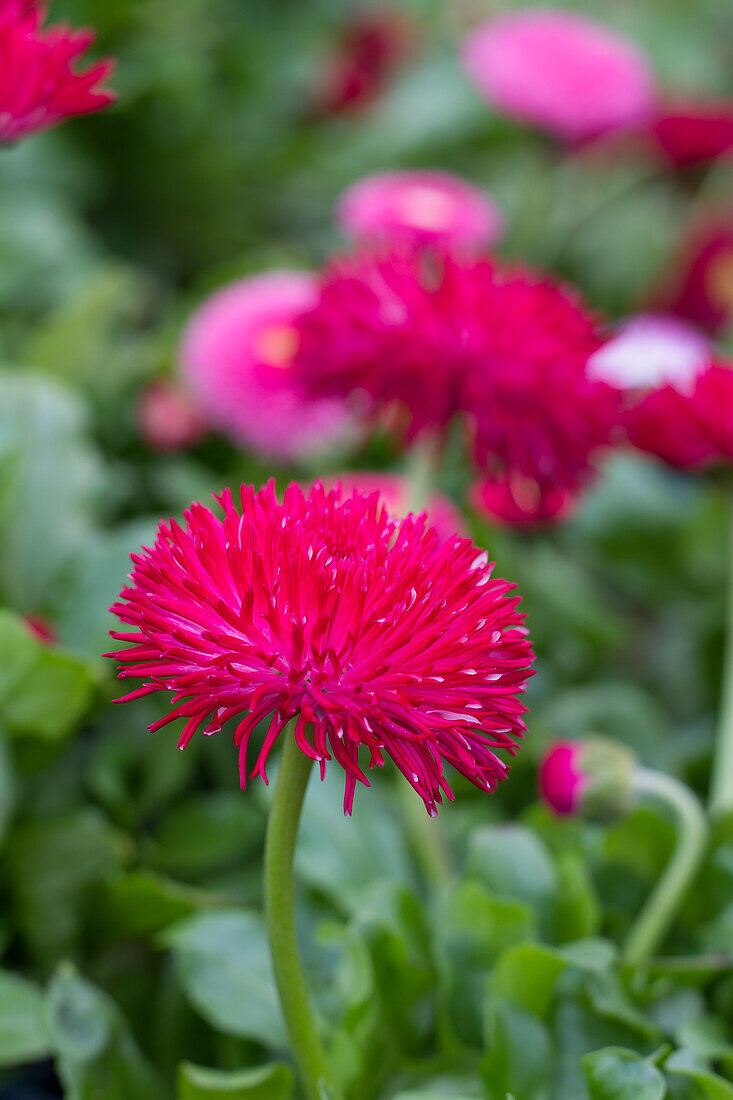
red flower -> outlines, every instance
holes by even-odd
[[[315,107],[319,114],[336,114],[365,107],[383,92],[389,80],[409,50],[413,33],[406,20],[395,12],[375,11],[353,17],[343,28],[332,56],[325,66],[315,98]]]
[[[697,228],[686,243],[681,257],[675,269],[677,274],[674,285],[667,295],[669,309],[674,313],[714,333],[721,331],[733,316],[733,216],[729,215]]]
[[[660,112],[653,126],[653,135],[658,145],[666,156],[675,164],[681,166],[707,162],[729,153],[733,150],[733,102],[695,101],[680,101],[667,104]]]
[[[239,748],[241,782],[245,784],[247,745],[256,726],[269,714],[271,721],[252,774],[264,777],[269,751],[291,717],[296,719],[292,733],[302,751],[320,764],[322,776],[328,760],[335,759],[346,771],[345,813],[350,813],[357,780],[369,785],[358,759],[362,745],[373,768],[390,756],[433,814],[444,793],[453,798],[442,764],[447,761],[479,787],[492,791],[508,770],[495,749],[513,753],[524,730],[522,693],[532,655],[509,583],[492,578],[488,555],[458,536],[443,542],[422,518],[391,519],[375,494],[344,496],[338,488],[328,492],[318,482],[307,496],[293,483],[279,504],[272,483],[258,491],[242,486],[240,515],[228,489],[219,497],[224,520],[199,503],[185,513],[186,526],[161,524],[155,546],[133,556],[131,582],[112,611],[134,631],[112,635],[133,645],[112,655],[124,665],[120,677],[143,677],[146,683],[127,697],[172,691],[174,708],[150,730],[185,716],[181,748],[201,726],[206,734],[216,733],[228,719],[242,715],[233,737]]]
[[[100,86],[114,66],[110,60],[103,60],[82,71],[75,69],[75,63],[94,41],[94,32],[83,30],[75,31],[61,24],[43,31],[41,26],[46,6],[36,0],[0,0],[0,55],[2,62],[0,73],[0,142],[9,143],[29,134],[52,126],[70,117],[100,110],[114,101],[113,94]]]
[[[581,814],[586,820],[609,821],[631,809],[635,793],[634,784],[636,762],[633,753],[624,745],[602,737],[593,736],[580,741],[558,741],[549,746],[540,764],[538,775],[539,796],[556,813],[563,816]]]
[[[699,372],[689,389],[683,390],[672,385],[667,385],[646,394],[628,413],[627,430],[630,441],[638,449],[653,453],[669,464],[681,468],[709,465],[721,462],[733,462],[733,370],[730,365],[719,362],[709,364]]]
[[[413,254],[395,254],[388,257],[346,261],[334,266],[323,282],[319,303],[301,319],[299,360],[302,382],[309,392],[341,396],[355,390],[365,395],[375,413],[394,402],[408,419],[408,435],[443,430],[456,412],[465,414],[474,429],[478,465],[492,479],[518,476],[534,481],[542,494],[548,489],[574,490],[588,474],[597,450],[609,441],[621,394],[607,383],[589,378],[586,362],[601,344],[593,320],[570,294],[535,275],[506,271],[488,261],[461,261],[447,256],[440,265]]]

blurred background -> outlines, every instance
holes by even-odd
[[[681,316],[730,353],[733,349],[733,166],[726,156],[681,166],[670,162],[648,132],[562,149],[545,134],[489,108],[460,67],[459,44],[472,26],[512,5],[469,0],[361,4],[319,0],[53,0],[51,17],[98,28],[95,53],[117,57],[115,107],[3,149],[0,158],[0,940],[3,972],[37,983],[0,1011],[33,1023],[0,1051],[0,1098],[14,1100],[56,1097],[172,1097],[180,1059],[226,1069],[254,1065],[283,1049],[282,1026],[265,973],[259,878],[267,792],[239,792],[234,750],[228,736],[195,741],[178,754],[171,729],[151,738],[145,727],[163,713],[154,699],[115,709],[107,608],[124,582],[130,551],[152,539],[156,521],[229,484],[400,466],[384,438],[288,467],[205,430],[180,442],[160,439],[140,411],[151,382],[175,378],[184,322],[209,292],[235,278],[279,267],[314,269],[343,245],[333,212],[345,187],[375,170],[426,167],[454,171],[492,195],[505,221],[498,254],[527,261],[575,283],[609,324],[650,308]],[[716,484],[666,471],[649,458],[617,453],[570,522],[538,534],[494,526],[466,506],[466,458],[457,442],[439,486],[464,512],[472,534],[523,592],[539,665],[530,689],[530,736],[508,784],[490,801],[465,784],[441,824],[462,878],[429,914],[388,769],[345,823],[336,778],[309,791],[299,868],[312,971],[321,976],[323,1012],[344,1022],[372,1069],[349,1048],[355,1097],[395,1096],[421,1083],[419,1063],[442,1050],[433,1073],[459,1075],[462,1096],[589,1096],[575,1069],[547,1070],[561,1092],[537,1092],[508,1076],[475,1092],[482,1047],[478,977],[499,951],[488,930],[499,919],[537,921],[547,942],[623,933],[670,851],[670,825],[651,811],[589,835],[559,827],[535,801],[535,764],[549,737],[607,733],[633,745],[642,758],[705,790],[720,682],[727,510]],[[601,0],[562,7],[594,17],[636,42],[651,59],[662,98],[727,101],[733,97],[733,8],[724,0]],[[687,909],[669,950],[729,949],[733,923],[733,847]],[[670,1023],[654,1018],[651,998],[593,1006],[575,1020],[578,1052],[616,1040],[645,1052]],[[675,989],[680,1020],[712,1013],[706,976]],[[730,1028],[733,984],[715,986],[715,1010]],[[437,1047],[433,989],[456,1045]],[[574,1009],[539,1024],[560,1044]],[[396,987],[394,1012],[372,1020],[369,1008]],[[183,1098],[219,1094],[179,1090]]]

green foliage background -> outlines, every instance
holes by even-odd
[[[260,916],[260,866],[268,791],[238,789],[234,751],[225,734],[175,751],[175,731],[145,732],[162,711],[154,699],[115,708],[112,670],[101,658],[110,624],[106,609],[124,582],[129,552],[151,537],[155,522],[227,483],[315,473],[278,469],[211,437],[186,454],[162,456],[146,449],[136,434],[135,399],[146,380],[173,371],[180,326],[204,293],[230,278],[276,265],[315,266],[338,243],[332,203],[347,182],[378,168],[426,165],[458,170],[496,196],[509,225],[501,253],[531,260],[573,280],[610,319],[638,309],[669,272],[686,226],[730,197],[731,169],[713,168],[703,179],[673,178],[643,148],[562,158],[543,138],[488,112],[460,72],[455,47],[470,21],[500,5],[404,1],[417,31],[413,57],[376,102],[361,114],[316,120],[302,106],[354,5],[325,0],[56,0],[52,15],[98,26],[100,49],[118,56],[117,107],[3,151],[0,161],[0,934],[0,1097],[10,1100],[141,1098],[288,1100],[296,1094]],[[548,739],[604,732],[631,744],[645,763],[675,773],[705,795],[719,689],[727,549],[725,499],[717,486],[676,476],[637,456],[617,455],[573,522],[541,536],[503,533],[470,516],[473,533],[523,592],[539,664],[530,691],[530,734],[508,784],[491,800],[464,784],[439,819],[455,872],[448,883],[429,882],[412,849],[395,777],[388,771],[357,797],[353,820],[343,820],[336,772],[309,790],[298,863],[303,939],[312,984],[350,1100],[675,1100],[733,1098],[733,823],[724,823],[659,959],[631,973],[618,966],[616,947],[665,863],[674,837],[665,816],[646,806],[615,826],[593,827],[552,820],[535,800],[535,764]],[[732,12],[725,0],[601,0],[577,6],[630,34],[651,53],[663,87],[729,96]],[[441,487],[462,503],[469,480],[458,439]],[[31,638],[20,617],[29,613],[52,621],[61,641],[50,648]],[[376,443],[358,461],[375,468],[395,461]]]

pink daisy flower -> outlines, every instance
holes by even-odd
[[[74,116],[98,111],[112,103],[116,97],[101,85],[113,69],[113,61],[105,59],[84,70],[76,69],[76,63],[94,41],[95,33],[85,30],[73,30],[62,24],[43,30],[42,25],[46,6],[38,0],[0,0],[0,143],[11,143],[34,132],[46,129]]]
[[[587,359],[601,344],[592,319],[572,297],[543,279],[504,271],[486,260],[465,262],[446,256],[438,266],[413,253],[343,261],[333,266],[324,279],[317,305],[300,319],[299,376],[306,391],[319,396],[342,396],[358,390],[375,414],[395,405],[404,417],[408,436],[443,431],[456,413],[466,414],[473,428],[479,465],[491,477],[505,477],[509,471],[535,480],[542,490],[552,485],[574,489],[588,470],[596,451],[609,440],[620,395],[604,383],[589,379],[586,370]]]
[[[557,814],[562,816],[581,815],[588,820],[608,821],[630,810],[635,795],[634,782],[636,763],[634,755],[625,745],[600,737],[590,737],[581,741],[557,741],[549,746],[540,764],[538,775],[538,786],[541,799]]]
[[[359,240],[381,239],[421,244],[446,245],[462,248],[495,242],[501,234],[502,219],[497,207],[485,193],[458,177],[445,172],[427,171],[386,172],[368,176],[352,185],[341,198],[336,219],[345,233]]]
[[[347,441],[354,424],[342,400],[331,398],[306,400],[294,382],[292,367],[299,344],[297,317],[317,302],[317,280],[307,272],[280,271],[243,279],[213,294],[194,314],[185,331],[180,352],[181,371],[188,388],[211,425],[233,438],[239,445],[283,461],[305,458]]]
[[[243,485],[238,510],[228,489],[219,496],[223,519],[199,503],[185,513],[185,527],[162,523],[154,546],[134,555],[131,582],[112,611],[133,630],[113,635],[130,646],[113,655],[123,666],[120,675],[146,681],[128,697],[171,691],[174,707],[151,731],[181,717],[187,719],[179,743],[183,748],[198,729],[213,735],[231,718],[240,718],[234,734],[244,786],[248,743],[257,724],[272,716],[252,774],[264,778],[269,751],[280,735],[294,737],[301,751],[319,763],[322,776],[329,760],[342,766],[346,775],[345,812],[350,813],[357,781],[369,785],[361,763],[382,767],[388,755],[434,814],[443,795],[453,798],[444,769],[446,761],[482,789],[493,790],[508,770],[496,749],[513,753],[525,728],[520,701],[532,656],[511,584],[493,577],[487,554],[458,536],[444,542],[421,518],[391,519],[377,496],[346,495],[317,483],[308,495],[292,483],[279,504],[272,482],[258,492]]]
[[[463,61],[468,74],[484,97],[498,110],[544,128],[566,142],[579,142],[609,131],[634,127],[650,119],[655,105],[655,82],[648,60],[636,46],[601,25],[571,12],[549,9],[528,9],[495,17],[471,32],[463,46]]]
[[[405,477],[394,473],[356,471],[340,475],[338,481],[344,494],[356,493],[370,495],[377,492],[391,518],[397,520],[409,513],[409,487]],[[465,536],[465,523],[463,515],[448,497],[441,495],[434,495],[427,503],[425,507],[429,522],[435,529],[441,539],[447,539],[455,535]]]

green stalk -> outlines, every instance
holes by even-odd
[[[622,951],[622,962],[628,965],[641,962],[653,954],[665,935],[686,892],[692,883],[705,851],[708,833],[707,821],[699,800],[687,786],[672,776],[640,767],[634,771],[634,791],[641,796],[649,795],[665,803],[673,812],[677,820],[677,842],[669,862],[657,884],[631,927]]]
[[[338,1094],[331,1083],[326,1057],[321,1043],[305,980],[296,937],[293,891],[293,860],[300,815],[313,762],[299,748],[289,726],[282,735],[283,747],[273,800],[268,819],[264,860],[264,894],[266,923],[275,979],[294,1055],[308,1100],[338,1100]]]
[[[730,508],[731,534],[728,546],[729,561],[726,627],[724,647],[722,690],[719,717],[719,722],[711,782],[710,811],[713,816],[719,817],[733,811],[733,494],[728,493],[728,501]]]

